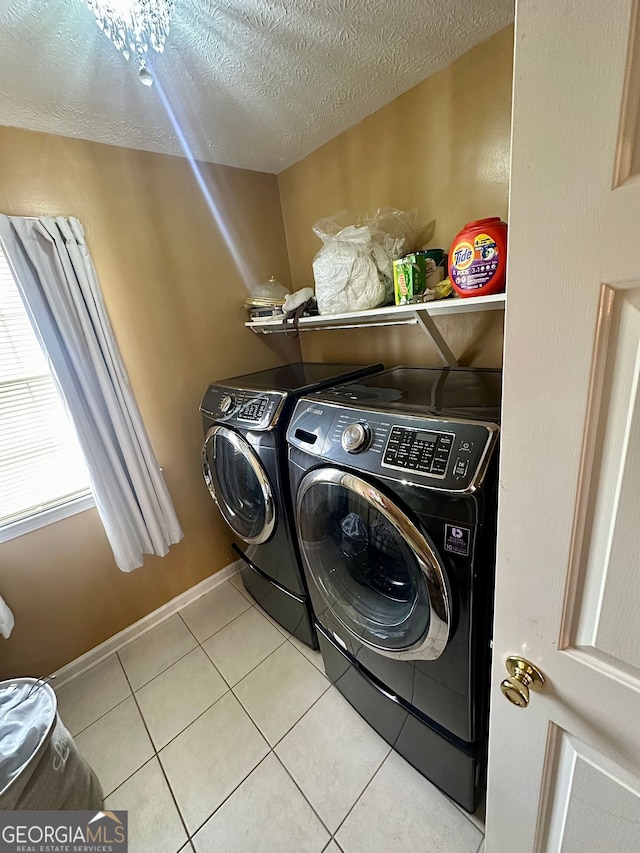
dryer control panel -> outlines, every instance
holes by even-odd
[[[289,444],[309,454],[386,478],[413,482],[417,485],[449,492],[471,493],[480,486],[498,436],[497,424],[457,419],[445,420],[434,417],[395,414],[386,416],[376,411],[338,407],[312,398],[303,398],[298,403],[291,418],[287,434]]]
[[[219,423],[226,423],[247,429],[258,430],[267,430],[273,428],[283,407],[287,395],[282,392],[261,392],[242,389],[238,389],[217,385],[211,385],[207,391],[200,409],[203,414]]]

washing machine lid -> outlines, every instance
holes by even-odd
[[[367,365],[337,364],[300,362],[230,378],[214,383],[228,388],[261,391],[281,391],[299,394],[312,392],[337,383],[350,382],[356,378],[384,369],[382,364]]]
[[[235,534],[248,544],[262,544],[270,538],[274,531],[277,518],[277,509],[272,485],[262,463],[250,445],[239,432],[217,423],[207,433],[202,450],[202,469],[205,482],[224,519]]]
[[[472,368],[435,368],[399,367],[368,376],[336,388],[315,392],[318,399],[392,413],[428,415],[486,421],[499,424],[501,403],[502,371],[498,369]]]
[[[443,566],[434,545],[397,503],[372,483],[352,473],[332,467],[320,467],[306,474],[299,486],[296,504],[296,523],[301,551],[309,579],[317,591],[324,605],[351,636],[383,656],[406,660],[436,660],[446,648],[451,628],[450,596]]]

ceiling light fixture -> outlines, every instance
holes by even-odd
[[[86,0],[87,4],[94,14],[100,28],[127,60],[134,56],[140,64],[139,76],[142,83],[150,87],[153,83],[153,78],[146,65],[146,57],[150,48],[159,53],[163,52],[166,39],[169,33],[174,0]]]

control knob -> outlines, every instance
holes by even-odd
[[[233,395],[227,395],[221,400],[219,408],[222,414],[228,414],[234,409],[235,405],[235,399]]]
[[[367,449],[371,441],[371,430],[368,424],[360,422],[356,422],[347,426],[342,433],[341,444],[343,449],[349,453],[353,454],[361,452]]]

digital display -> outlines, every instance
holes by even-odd
[[[437,433],[429,432],[417,432],[414,440],[421,442],[428,442],[435,443],[438,437]]]

